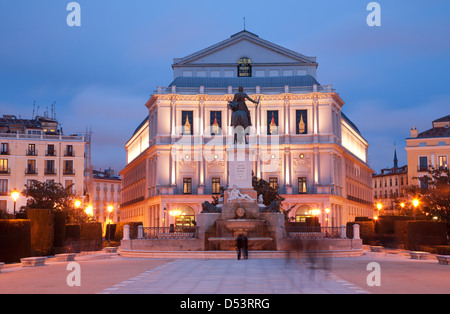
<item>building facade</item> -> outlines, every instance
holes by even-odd
[[[84,135],[64,135],[61,130],[56,119],[45,117],[37,117],[33,119],[20,119],[11,115],[4,115],[0,120],[0,210],[13,214],[14,202],[11,197],[11,191],[16,190],[22,192],[34,179],[42,182],[53,181],[67,187],[72,185],[72,193],[78,197],[82,198],[85,191],[85,149],[86,141]],[[19,196],[16,205],[17,210],[26,205],[27,199],[23,196]]]
[[[107,169],[103,171],[93,170],[93,190],[90,194],[92,198],[91,207],[92,205],[93,214],[96,221],[106,224],[111,220],[111,224],[120,221],[121,188],[121,178],[111,169]],[[113,211],[110,214],[107,207],[112,206]]]
[[[398,164],[397,154],[395,150],[394,157],[394,164],[392,168],[382,169],[380,174],[373,174],[372,179],[373,187],[374,203],[382,205],[380,212],[377,214],[395,214],[400,207],[401,202],[407,201],[406,190],[408,186],[408,166],[406,165],[399,167]]]
[[[302,55],[264,40],[247,31],[242,31],[215,45],[183,58],[173,59],[174,81],[167,87],[159,87],[146,104],[148,115],[138,127],[126,145],[127,165],[120,173],[122,180],[121,221],[142,221],[145,226],[167,226],[171,223],[189,225],[202,210],[201,204],[228,187],[228,164],[227,149],[233,144],[234,130],[230,126],[231,112],[226,106],[241,85],[253,100],[260,100],[259,106],[247,101],[252,122],[248,146],[252,153],[252,170],[254,175],[267,181],[285,197],[284,208],[295,207],[291,212],[292,218],[300,222],[313,213],[319,213],[319,220],[324,224],[339,226],[359,216],[373,217],[372,170],[367,163],[368,144],[356,126],[340,111],[345,103],[330,85],[321,85],[316,81],[317,58]]]
[[[432,121],[432,128],[420,133],[418,131],[415,127],[412,128],[410,137],[406,139],[407,147],[406,146],[408,165],[408,180],[412,186],[417,186],[426,189],[425,182],[419,178],[426,176],[430,167],[436,169],[448,169],[448,165],[450,153],[450,115]]]

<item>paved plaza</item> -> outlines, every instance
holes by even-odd
[[[45,294],[49,293],[66,294],[248,294],[353,294],[402,293],[411,294],[415,293],[450,294],[450,266],[438,264],[432,256],[429,260],[412,260],[406,254],[365,252],[362,257],[323,259],[314,259],[312,264],[307,256],[297,259],[295,255],[288,259],[250,259],[246,260],[224,259],[159,259],[129,258],[114,254],[100,253],[77,256],[75,260],[80,266],[81,285],[69,287],[66,280],[71,271],[67,269],[68,262],[57,262],[49,257],[45,266],[28,268],[17,264],[6,265],[0,274],[0,294]],[[367,269],[367,265],[373,261],[381,266],[381,286],[368,287],[366,279],[370,273]]]

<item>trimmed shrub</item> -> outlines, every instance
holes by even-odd
[[[80,224],[80,233],[81,251],[97,251],[102,250],[102,227],[101,223],[97,222],[95,223],[84,223]]]
[[[123,228],[126,224],[130,226],[130,239],[136,239],[138,235],[138,226],[143,225],[143,223],[141,222],[118,222],[116,225],[115,235],[114,240],[120,242],[123,238]]]
[[[29,209],[27,213],[28,218],[31,223],[31,247],[32,255],[40,256],[44,256],[53,254],[54,232],[54,220],[52,211],[48,209]]]
[[[377,234],[384,235],[391,235],[395,234],[395,222],[398,221],[407,221],[412,220],[412,217],[404,216],[380,216],[377,221],[376,226],[376,230]]]
[[[79,224],[67,224],[65,227],[65,236],[64,247],[64,251],[68,253],[77,253],[81,252],[80,248],[80,244],[81,228]]]
[[[412,250],[420,250],[421,245],[448,245],[447,234],[447,228],[446,223],[441,222],[425,221],[408,221],[408,244],[407,249]]]
[[[31,257],[31,224],[30,220],[0,220],[0,262],[11,263],[19,262],[21,258],[27,257]]]
[[[65,234],[65,227],[66,213],[62,211],[57,211],[55,212],[54,213],[54,241],[53,245],[55,248],[59,248],[64,246]]]

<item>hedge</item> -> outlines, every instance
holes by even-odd
[[[115,235],[115,236],[110,238],[120,242],[123,238],[123,228],[126,224],[130,226],[130,239],[136,239],[138,235],[138,226],[143,225],[143,223],[141,222],[119,222],[116,224]]]
[[[65,235],[65,252],[74,252],[78,253],[82,251],[98,251],[102,249],[102,228],[101,223],[84,223],[80,224],[70,224],[66,225]]]
[[[405,249],[412,250],[421,250],[422,246],[448,245],[447,232],[447,227],[446,223],[440,222],[413,220],[415,221],[397,221],[395,224],[395,233]]]
[[[44,256],[53,254],[54,234],[54,221],[53,212],[48,209],[29,209],[27,213],[28,218],[31,223],[31,245],[32,255],[40,256]]]
[[[31,224],[30,220],[19,220],[0,220],[0,262],[9,263],[14,263],[19,262],[21,258],[27,257],[31,257]]]

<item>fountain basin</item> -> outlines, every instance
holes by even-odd
[[[264,233],[264,228],[266,221],[262,219],[218,219],[216,222],[216,234],[217,238],[236,238],[239,234],[243,234],[249,238],[262,237]]]
[[[236,251],[237,247],[236,238],[218,237],[212,237],[208,239],[208,249],[215,251],[219,250],[226,251]],[[274,240],[268,237],[257,237],[253,238],[248,238],[248,251],[275,250]]]

